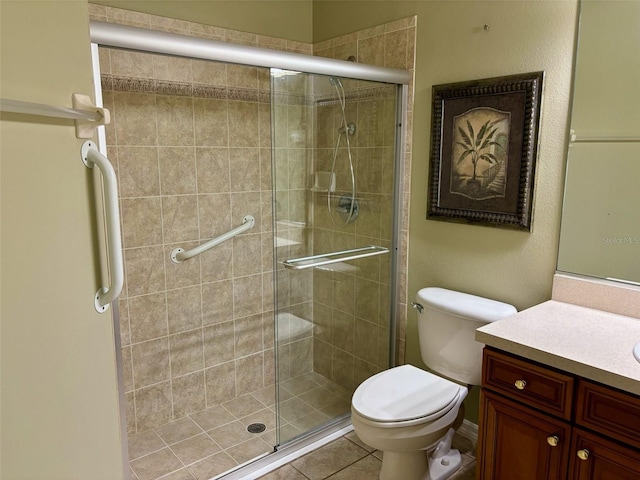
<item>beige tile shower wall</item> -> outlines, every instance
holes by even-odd
[[[107,135],[111,159],[117,159],[120,186],[126,278],[126,290],[120,305],[123,319],[122,329],[129,343],[124,343],[125,372],[127,399],[134,404],[135,431],[144,430],[260,388],[273,381],[272,338],[269,332],[272,324],[271,264],[263,260],[271,251],[271,191],[262,189],[262,175],[270,179],[270,170],[262,157],[270,155],[269,146],[260,144],[260,129],[269,129],[269,116],[260,115],[260,103],[155,93],[105,90],[105,102],[113,112],[114,126]],[[243,217],[250,214],[257,222],[252,230],[182,263],[174,264],[168,256],[177,247],[188,249],[240,225]],[[258,78],[256,69],[246,69],[243,82]]]
[[[258,46],[277,50],[307,54],[312,54],[312,45],[308,43],[290,40],[247,32],[233,30],[225,28],[170,18],[111,7],[89,3],[89,11],[90,19],[95,20],[138,27],[158,31],[162,31],[238,44]]]
[[[360,271],[356,273],[317,271],[314,281],[314,313],[315,317],[314,358],[315,371],[326,375],[348,388],[352,388],[372,374],[387,367],[388,352],[385,341],[388,337],[389,296],[385,294],[391,281],[391,273],[387,257],[361,261]],[[394,149],[392,140],[395,113],[390,99],[347,101],[347,118],[355,119],[358,128],[354,141],[358,196],[363,198],[361,217],[352,224],[337,229],[326,214],[326,196],[318,195],[315,200],[314,235],[316,250],[339,249],[376,243],[390,246],[391,187]],[[355,58],[358,62],[413,71],[415,62],[416,17],[401,20],[315,44],[314,55],[345,60]],[[397,303],[394,310],[397,322],[396,363],[404,363],[406,313],[408,231],[413,100],[413,80],[410,86],[404,143],[405,152],[403,176],[402,215],[400,225],[397,282]],[[316,169],[326,170],[332,158],[339,113],[337,105],[318,106],[318,125]],[[343,167],[338,174],[337,189],[345,191],[350,188],[344,165],[348,165],[344,157],[338,157]],[[390,125],[390,130],[375,132],[376,125]],[[345,81],[345,89],[357,91],[358,86]]]
[[[108,154],[116,166],[119,182],[126,278],[120,308],[122,347],[129,433],[142,431],[274,383],[273,258],[271,153],[269,72],[259,69],[100,48],[100,58],[105,106],[111,110],[113,120],[107,131]],[[137,26],[307,53],[308,46],[276,39],[91,5],[92,19],[131,24]],[[255,217],[255,228],[179,265],[172,262],[168,255],[177,246],[188,249],[238,226],[247,213]]]
[[[356,220],[345,225],[342,217],[335,211],[336,199],[343,195],[351,196],[350,164],[343,136],[336,162],[336,192],[331,195],[333,220],[329,214],[326,192],[316,192],[314,204],[314,237],[315,253],[344,250],[369,245],[391,247],[395,122],[395,88],[360,82],[345,82],[347,103],[346,113],[347,121],[356,123],[356,133],[349,138],[356,183],[356,196],[359,206],[359,214]],[[329,377],[346,388],[351,389],[373,374],[388,367],[389,310],[391,274],[390,269],[390,255],[386,255],[321,269],[314,271],[314,317],[316,328],[314,343],[315,371]],[[319,101],[317,108],[316,171],[331,171],[338,129],[343,118],[335,94]]]
[[[273,124],[275,165],[276,257],[277,306],[278,370],[278,380],[282,381],[312,371],[313,365],[312,359],[313,311],[312,299],[313,291],[313,276],[310,270],[299,271],[283,269],[282,262],[286,260],[310,255],[312,251],[312,233],[310,211],[310,174],[313,149],[313,138],[312,77],[308,75],[287,75],[272,78],[274,126]]]

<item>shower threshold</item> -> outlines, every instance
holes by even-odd
[[[314,431],[292,440],[270,452],[239,467],[230,472],[214,477],[210,480],[255,480],[284,465],[291,462],[304,455],[315,450],[348,433],[353,431],[350,413]]]

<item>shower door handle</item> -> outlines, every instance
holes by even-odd
[[[89,168],[98,167],[101,173],[103,185],[105,225],[108,257],[110,285],[106,287],[102,287],[95,293],[94,302],[96,310],[100,313],[105,312],[110,304],[117,299],[123,289],[124,277],[121,237],[116,174],[110,161],[100,153],[93,142],[87,140],[81,147],[81,157],[84,164]]]
[[[285,268],[289,269],[300,270],[341,262],[360,259],[389,253],[389,249],[384,247],[371,245],[364,247],[342,251],[333,252],[315,255],[313,256],[290,259],[282,262]]]

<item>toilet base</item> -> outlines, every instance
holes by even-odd
[[[425,450],[398,452],[388,451],[383,452],[382,468],[379,476],[380,480],[445,480],[455,473],[462,465],[461,453],[456,449],[450,449],[455,432],[454,428],[450,428],[447,433],[438,443],[435,449],[428,455]]]
[[[379,480],[444,480],[450,477],[461,467],[462,463],[461,455],[458,450],[451,450],[448,454],[437,459],[427,458],[426,451],[406,452],[383,452],[384,458],[379,476]]]
[[[383,452],[383,457],[382,466],[379,477],[380,480],[424,480],[425,472],[428,472],[428,467],[427,454],[423,449],[418,451],[402,452],[395,452],[387,451]]]
[[[455,428],[450,428],[445,436],[441,439],[433,452],[429,457],[429,475],[424,480],[444,480],[450,477],[456,471],[460,468],[462,461],[460,452],[456,449],[451,448],[455,432]]]
[[[456,449],[452,449],[445,455],[436,459],[432,458],[429,458],[429,475],[421,480],[445,480],[454,474],[462,465],[462,460],[460,452]]]

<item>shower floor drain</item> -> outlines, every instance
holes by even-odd
[[[247,431],[251,433],[260,433],[265,432],[266,428],[265,424],[259,423],[252,423],[254,424],[250,424],[247,428]]]

